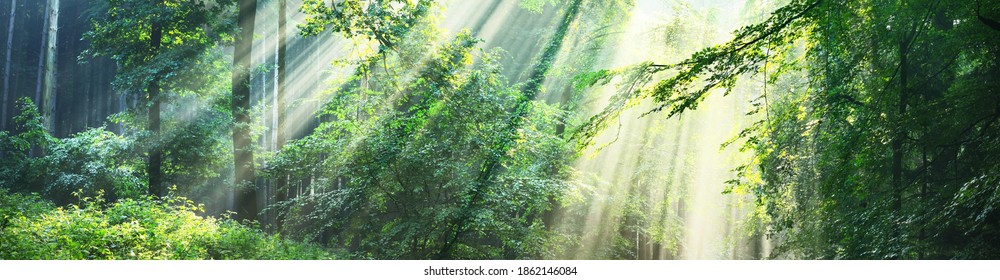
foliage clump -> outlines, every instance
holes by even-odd
[[[544,239],[543,214],[551,209],[550,199],[562,191],[560,168],[568,151],[564,142],[553,136],[555,110],[538,103],[517,131],[518,140],[507,146],[497,144],[509,140],[506,131],[522,93],[505,82],[494,55],[476,50],[477,39],[462,31],[450,42],[438,46],[411,41],[415,46],[404,48],[398,56],[390,56],[371,71],[357,76],[337,92],[324,112],[326,120],[314,134],[289,144],[277,154],[269,171],[270,176],[290,176],[292,182],[311,182],[308,192],[295,193],[289,202],[274,205],[286,223],[282,230],[355,252],[358,258],[396,259],[401,258],[518,258],[538,255]],[[494,154],[503,154],[503,174],[492,179],[485,179],[483,163]],[[434,30],[417,30],[410,38],[434,41],[437,36]],[[395,69],[420,69],[414,73],[398,73]],[[479,64],[472,63],[477,54],[481,54]],[[432,53],[422,59],[418,53]]]
[[[203,206],[181,197],[168,197],[162,200],[145,197],[134,199],[125,199],[107,204],[101,196],[80,198],[78,203],[63,207],[57,207],[34,194],[29,195],[12,193],[0,188],[0,259],[152,259],[156,260],[175,259],[329,259],[335,256],[318,246],[286,240],[274,235],[268,235],[259,230],[228,218],[201,217]]]
[[[93,196],[100,192],[105,193],[111,201],[121,198],[136,198],[145,193],[145,179],[144,164],[141,160],[133,156],[136,152],[136,143],[132,138],[126,137],[107,131],[102,127],[92,128],[63,139],[52,137],[44,128],[38,111],[28,98],[22,98],[18,103],[21,114],[14,119],[17,124],[16,133],[0,132],[0,158],[4,159],[0,165],[0,186],[11,190],[37,192],[59,204],[69,203],[72,197],[68,195],[76,191],[85,196]],[[32,154],[43,154],[37,157]]]

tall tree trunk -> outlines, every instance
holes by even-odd
[[[897,219],[902,213],[902,195],[904,187],[902,178],[903,170],[903,140],[907,133],[905,127],[902,121],[904,119],[907,106],[908,94],[907,90],[908,82],[908,68],[907,45],[908,39],[904,35],[899,44],[899,67],[900,71],[899,90],[897,114],[897,121],[900,122],[897,126],[896,134],[891,143],[892,149],[892,165],[891,167],[892,175],[893,210]],[[903,237],[903,230],[897,222],[896,236]],[[903,258],[901,251],[898,258]]]
[[[905,135],[905,130],[900,123],[896,135],[893,139],[892,144],[892,179],[894,198],[893,208],[897,212],[901,210],[902,174],[902,140]],[[899,96],[897,112],[899,122],[903,119],[906,110],[907,90],[906,92],[907,82],[907,56],[905,52],[905,43],[900,42],[900,81]]]
[[[241,30],[235,42],[234,61],[234,67],[232,77],[232,99],[231,110],[234,118],[233,129],[234,167],[235,171],[234,182],[237,189],[235,198],[237,205],[237,217],[242,219],[255,220],[258,212],[256,194],[253,147],[250,135],[250,84],[251,57],[256,7],[256,0],[239,0],[238,24]]]
[[[94,89],[95,81],[95,74],[92,64],[83,67],[77,66],[87,73],[84,75],[76,75],[82,77],[85,84],[86,90],[82,91],[84,100],[82,104],[84,108],[81,118],[82,119],[81,130],[84,130],[91,125],[91,115],[96,108],[92,105],[93,100],[92,96],[95,91]]]
[[[40,44],[39,43],[38,60],[36,74],[36,87],[33,102],[38,106],[44,105],[43,96],[43,77],[45,72],[46,50],[46,45],[49,34],[48,29],[49,15],[48,11],[52,1],[47,1],[44,9],[45,13],[44,22],[40,33],[42,34]],[[35,146],[31,148],[30,155],[33,157],[37,157],[41,155],[43,151],[40,147]]]
[[[5,61],[5,68],[3,87],[2,117],[0,117],[0,130],[7,130],[9,90],[11,66],[12,43],[16,11],[16,0],[11,0],[11,6],[9,18],[7,39]]]
[[[42,34],[42,38],[40,43],[38,59],[36,82],[36,88],[34,102],[38,105],[43,103],[42,97],[43,81],[43,77],[46,53],[46,44],[48,36],[48,13],[46,11],[45,21],[43,25]],[[45,11],[49,10],[50,5],[52,1],[46,1]]]
[[[162,148],[160,136],[160,128],[161,126],[160,113],[161,100],[160,95],[161,88],[158,81],[156,78],[148,85],[147,92],[150,103],[148,114],[148,129],[151,133],[152,140],[153,145],[150,151],[147,169],[149,189],[150,193],[157,196],[162,196],[166,195],[162,182]],[[162,39],[162,26],[158,23],[153,23],[151,27],[150,44],[151,52],[154,56],[158,53]]]
[[[55,134],[55,117],[56,95],[56,87],[55,74],[57,63],[58,24],[60,0],[49,0],[47,15],[48,21],[47,25],[48,27],[45,60],[43,95],[44,104],[43,106],[43,116],[46,129],[51,133]]]
[[[285,104],[286,70],[286,46],[287,42],[286,25],[286,0],[278,0],[278,46],[277,69],[277,78],[276,109],[277,113],[276,142],[276,149],[280,150],[286,142],[285,128],[286,109]],[[287,200],[288,177],[284,174],[278,174],[276,185],[276,202],[283,202]],[[283,222],[277,215],[275,219],[277,231],[283,226]]]

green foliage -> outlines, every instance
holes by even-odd
[[[115,61],[118,66],[114,84],[117,89],[124,92],[144,95],[143,102],[125,112],[118,113],[112,120],[125,127],[121,140],[129,142],[129,149],[119,151],[114,156],[133,161],[147,157],[157,151],[162,155],[160,171],[165,179],[161,182],[164,186],[179,185],[185,193],[201,193],[205,187],[218,188],[217,183],[208,181],[219,179],[225,172],[227,159],[231,159],[228,131],[232,120],[229,110],[230,71],[232,60],[222,47],[232,41],[235,30],[235,1],[164,1],[108,0],[95,2],[90,30],[83,36],[91,44],[83,56],[105,56]],[[155,101],[163,104],[158,113],[163,118],[156,132],[142,130],[152,129],[153,124],[147,123],[147,108]],[[151,42],[154,28],[162,32],[161,42]],[[152,84],[162,91],[153,97],[149,91]],[[135,172],[147,172],[144,166]]]
[[[35,218],[54,209],[52,203],[44,200],[36,194],[27,195],[16,193],[11,194],[7,189],[0,189],[0,230],[5,229],[10,225],[11,221],[18,217]]]
[[[177,112],[170,110],[171,114],[183,114],[180,121],[168,121],[162,142],[147,141],[148,135],[144,133],[120,135],[107,131],[103,127],[91,128],[62,139],[55,138],[48,134],[42,125],[42,119],[30,99],[22,98],[19,103],[20,114],[15,119],[17,126],[16,133],[0,132],[0,186],[11,190],[37,192],[61,205],[72,202],[71,193],[79,190],[81,196],[94,196],[102,190],[110,201],[125,198],[137,198],[146,193],[145,164],[143,155],[153,144],[168,148],[165,158],[164,171],[171,183],[182,187],[181,192],[188,194],[201,194],[218,188],[214,185],[221,175],[230,159],[227,131],[229,116],[208,105],[197,106],[195,101],[185,102],[188,112]],[[118,117],[129,117],[132,113],[123,113]],[[132,122],[124,121],[127,127],[133,126]]]
[[[39,192],[60,204],[70,202],[70,193],[79,190],[81,195],[92,196],[100,192],[107,193],[112,200],[123,198],[136,198],[145,193],[143,163],[139,158],[134,157],[136,145],[131,139],[106,131],[102,128],[92,128],[64,139],[58,139],[51,136],[41,126],[42,121],[30,99],[22,98],[19,102],[20,115],[16,119],[19,131],[16,135],[0,134],[0,143],[3,143],[0,186],[8,189]],[[32,146],[45,156],[39,157],[31,156]]]
[[[335,2],[328,6],[327,1],[317,0],[304,0],[299,10],[308,16],[298,27],[302,36],[312,36],[327,30],[337,33],[341,33],[350,38],[364,38],[377,40],[382,47],[392,49],[397,42],[420,20],[434,1],[426,0],[413,1],[409,0],[385,0],[369,1],[351,0]]]
[[[377,65],[381,66],[354,78],[359,86],[332,93],[330,104],[324,112],[330,118],[313,134],[290,144],[275,157],[272,173],[292,175],[293,181],[312,180],[310,193],[274,207],[287,214],[285,231],[348,249],[359,258],[434,258],[450,239],[449,234],[459,227],[471,228],[456,244],[456,258],[516,258],[537,255],[544,235],[541,215],[550,208],[548,198],[557,195],[562,187],[559,175],[550,174],[555,166],[564,164],[566,152],[563,142],[549,134],[556,127],[551,117],[555,111],[539,103],[526,117],[526,124],[519,129],[520,140],[508,150],[499,150],[492,144],[500,141],[520,93],[506,84],[492,53],[481,54],[481,64],[472,66],[477,41],[465,31],[443,46],[428,45],[438,37],[435,32],[413,32],[409,45]],[[504,172],[483,189],[473,190],[479,175],[481,162],[493,152],[508,155],[503,162]],[[463,216],[472,217],[467,224],[455,224]],[[468,208],[477,196],[483,203]],[[396,69],[418,69],[410,74]]]
[[[531,11],[535,13],[541,13],[546,5],[556,5],[560,4],[561,0],[518,0],[518,6],[524,9]]]
[[[0,255],[0,259],[103,259],[107,260],[124,259],[325,259],[333,257],[330,253],[314,245],[290,241],[265,234],[261,231],[226,218],[221,219],[200,217],[202,206],[180,197],[169,197],[162,201],[154,200],[147,197],[136,199],[125,199],[105,206],[102,197],[81,198],[79,204],[56,208],[34,195],[9,194],[5,189],[0,189]]]
[[[995,258],[995,240],[984,236],[995,236],[997,228],[977,226],[979,222],[996,221],[990,214],[995,205],[992,188],[984,184],[997,166],[990,158],[997,153],[996,124],[995,95],[997,64],[978,61],[996,61],[996,37],[986,36],[986,27],[977,23],[948,26],[933,24],[931,14],[953,15],[958,22],[968,21],[950,11],[969,9],[971,4],[919,2],[898,6],[899,12],[872,8],[866,3],[847,2],[844,9],[831,10],[817,16],[813,32],[803,34],[813,45],[804,50],[810,60],[785,59],[789,69],[806,69],[814,78],[807,83],[812,90],[796,92],[775,102],[769,110],[771,119],[748,136],[756,139],[751,146],[758,151],[762,180],[755,188],[776,232],[785,231],[788,243],[777,253],[810,258]],[[778,91],[802,82],[799,71],[778,72]]]
[[[113,194],[112,199],[122,198],[137,197],[145,193],[145,186],[142,179],[143,170],[139,169],[143,166],[141,159],[131,156],[134,143],[129,139],[104,130],[100,128],[93,128],[74,135],[70,138],[62,139],[45,152],[44,160],[48,166],[45,170],[51,180],[42,192],[48,196],[52,197],[64,195],[71,192],[75,187],[84,190],[80,195],[91,196],[102,190],[109,194]]]
[[[581,124],[573,133],[572,137],[576,142],[576,149],[581,150],[594,144],[594,139],[605,129],[612,124],[612,120],[617,120],[623,111],[636,105],[638,100],[633,100],[634,96],[643,90],[642,85],[652,78],[652,73],[648,70],[654,67],[652,63],[647,62],[614,70],[601,70],[582,74],[577,76],[577,87],[585,87],[597,85],[606,85],[615,77],[620,77],[621,81],[617,93],[610,98],[609,104],[605,109]]]
[[[90,47],[83,56],[108,56],[117,63],[118,67],[114,84],[118,89],[126,91],[145,91],[150,83],[179,84],[195,89],[205,84],[199,79],[212,77],[201,71],[209,68],[213,60],[200,58],[209,54],[214,47],[223,42],[231,42],[235,26],[234,0],[199,1],[195,2],[176,0],[102,0],[96,10],[100,10],[92,21],[92,27],[83,37],[90,42]],[[162,41],[157,43],[160,48],[152,48],[151,34],[154,25],[162,29]]]
[[[316,129],[304,138],[292,141],[265,161],[262,180],[288,181],[278,192],[289,196],[264,210],[277,217],[275,232],[345,250],[353,258],[394,259],[460,258],[465,259],[594,257],[628,259],[650,256],[677,257],[682,253],[686,188],[692,182],[692,152],[682,151],[680,142],[699,142],[679,126],[673,141],[649,134],[704,102],[709,94],[748,93],[751,125],[726,142],[752,154],[729,181],[725,193],[753,196],[755,208],[744,225],[752,235],[766,234],[778,245],[771,258],[842,259],[997,258],[1000,254],[1000,109],[1000,42],[995,25],[1000,6],[980,1],[791,0],[779,8],[762,1],[747,1],[740,15],[753,23],[734,31],[732,41],[710,45],[718,16],[676,0],[674,16],[651,31],[663,43],[652,60],[616,69],[597,70],[633,4],[631,0],[519,0],[519,7],[539,14],[549,5],[568,4],[524,82],[512,86],[501,73],[497,51],[483,51],[468,30],[444,41],[430,0],[327,1],[304,0],[299,9],[306,17],[298,31],[307,37],[327,31],[379,43],[378,53],[358,60],[355,74],[324,91]],[[120,135],[95,127],[58,140],[47,133],[37,109],[27,97],[20,100],[14,129],[0,132],[0,259],[309,259],[334,257],[316,245],[285,240],[228,218],[204,217],[205,206],[171,195],[159,200],[146,196],[146,158],[150,151],[162,151],[164,182],[180,186],[180,193],[219,197],[231,167],[230,59],[223,48],[235,35],[235,1],[107,0],[94,2],[92,29],[84,37],[92,46],[83,56],[107,56],[117,63],[116,89],[138,95],[152,87],[164,92],[115,117],[125,128]],[[594,138],[636,106],[667,117],[645,123],[647,135],[626,140],[641,153],[615,169],[614,178],[599,178],[568,168],[580,151],[595,145]],[[589,87],[616,85],[608,106],[588,120],[575,120]],[[164,101],[162,126],[145,123],[144,110],[152,99]],[[566,126],[581,123],[570,139],[564,139]],[[162,30],[163,39],[152,43],[153,30]],[[764,87],[748,86],[755,76]],[[159,127],[155,134],[138,128]]]
[[[803,20],[814,13],[816,6],[822,1],[793,1],[786,6],[775,11],[767,21],[743,27],[736,31],[734,39],[726,43],[705,48],[696,52],[689,57],[675,64],[657,64],[650,61],[630,66],[618,71],[623,80],[619,83],[618,92],[612,99],[611,105],[607,106],[601,113],[592,117],[575,133],[574,138],[578,139],[582,147],[590,145],[597,132],[606,128],[609,122],[618,118],[621,112],[634,106],[642,99],[651,99],[657,104],[649,113],[667,109],[668,117],[673,117],[689,109],[695,109],[712,89],[725,89],[727,93],[735,86],[736,81],[741,75],[755,73],[770,56],[778,54],[765,51],[773,44],[779,45],[790,42],[798,36],[793,32],[807,26],[808,21]],[[666,39],[674,38],[682,26],[675,23],[666,26]],[[652,87],[646,87],[652,82],[654,75],[665,71],[670,72],[669,76],[656,82]]]
[[[191,196],[206,191],[219,191],[219,184],[230,181],[225,173],[232,162],[230,126],[232,122],[232,117],[217,104],[203,104],[200,96],[184,96],[176,99],[178,106],[170,106],[160,142],[152,142],[144,143],[143,150],[149,150],[154,143],[165,151],[164,156],[163,170],[165,181],[172,185],[176,185],[181,193]],[[146,139],[141,137],[146,135],[137,135],[137,139]]]
[[[666,110],[671,117],[694,108],[715,88],[731,90],[747,75],[762,75],[767,86],[751,101],[751,114],[758,121],[725,144],[741,142],[741,149],[755,154],[746,164],[734,170],[738,176],[726,192],[755,195],[757,208],[751,220],[781,244],[771,257],[796,258],[895,259],[932,258],[996,258],[997,227],[995,175],[1000,144],[997,108],[998,34],[977,17],[995,15],[1000,7],[969,2],[913,1],[815,1],[794,1],[774,11],[768,20],[739,29],[730,42],[706,48],[675,64],[641,64],[618,72],[623,81],[610,106],[587,123],[576,136],[585,143],[624,111],[646,97],[656,102],[654,111]],[[598,72],[583,81],[604,81]],[[661,72],[667,77],[642,76]]]

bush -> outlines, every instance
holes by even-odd
[[[83,196],[94,196],[103,191],[111,201],[121,198],[136,198],[146,193],[145,164],[138,155],[136,141],[131,138],[118,135],[100,128],[92,128],[64,139],[54,138],[46,132],[37,109],[28,98],[22,98],[17,102],[21,114],[15,118],[17,133],[0,132],[0,187],[21,191],[40,192],[44,197],[62,205],[70,202],[74,198],[68,194],[78,191]],[[32,156],[32,149],[36,155]]]
[[[334,256],[319,246],[282,239],[278,236],[268,235],[253,227],[248,227],[226,217],[220,218],[202,217],[198,215],[204,207],[184,198],[168,197],[161,201],[146,197],[138,199],[123,199],[107,205],[101,197],[81,198],[77,204],[56,208],[36,195],[9,194],[7,190],[0,189],[0,259],[253,259],[328,259]]]

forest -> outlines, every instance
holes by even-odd
[[[71,0],[0,0],[0,67],[2,74],[2,117],[0,121],[0,260],[255,259],[531,259],[671,260],[676,259],[1000,259],[1000,0]]]

